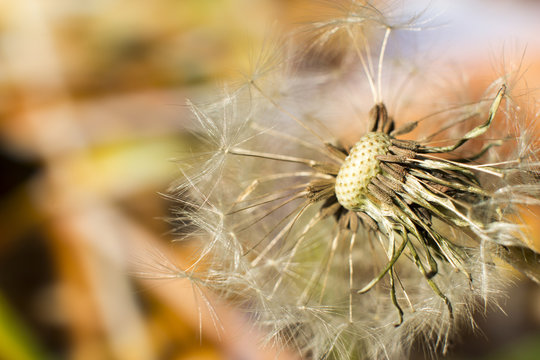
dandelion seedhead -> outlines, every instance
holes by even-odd
[[[245,84],[205,107],[189,104],[197,121],[202,151],[183,163],[184,178],[173,188],[178,229],[184,237],[201,245],[191,266],[181,271],[198,285],[212,289],[250,314],[254,324],[268,334],[267,340],[295,349],[306,359],[402,358],[417,339],[425,339],[432,350],[446,351],[448,334],[462,321],[473,323],[471,314],[478,305],[488,306],[500,291],[505,278],[501,259],[538,280],[538,257],[525,236],[519,214],[528,206],[539,204],[540,189],[536,141],[532,132],[525,139],[521,124],[531,120],[515,105],[508,76],[495,80],[481,99],[442,109],[426,109],[428,115],[406,122],[387,110],[383,88],[384,55],[393,32],[420,28],[419,18],[398,22],[365,2],[341,1],[334,4],[341,16],[314,23],[307,32],[315,36],[308,49],[281,56],[283,63],[268,67],[247,78]],[[339,108],[347,98],[340,98],[341,86],[360,69],[371,92],[371,111],[356,118],[340,115]],[[338,63],[339,71],[301,66],[315,47],[329,47],[335,38],[347,40],[348,60]],[[357,134],[354,144],[332,137],[330,127],[339,130],[366,119],[366,132]],[[370,99],[369,92],[352,88],[354,99]],[[375,41],[380,52],[370,51]],[[273,75],[281,81],[265,81]]]

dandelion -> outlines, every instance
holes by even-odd
[[[416,18],[401,23],[364,2],[339,1],[333,18],[314,23],[309,33],[315,35],[308,49],[292,55],[262,57],[243,88],[225,92],[221,100],[206,106],[189,105],[197,122],[202,151],[182,164],[186,176],[172,189],[178,205],[175,218],[180,233],[187,239],[196,239],[202,245],[191,266],[181,272],[198,286],[207,286],[249,313],[255,325],[265,330],[270,341],[296,349],[303,359],[400,358],[406,356],[414,340],[425,338],[433,350],[446,351],[449,335],[459,322],[472,322],[471,314],[481,302],[487,307],[501,290],[506,278],[500,260],[506,261],[538,281],[538,260],[525,235],[519,215],[527,206],[539,203],[540,184],[534,136],[525,137],[520,127],[527,119],[514,104],[508,75],[492,83],[483,99],[433,112],[399,126],[400,112],[390,114],[383,96],[383,71],[386,49],[395,31],[418,29],[423,24]],[[366,129],[351,145],[332,136],[327,126],[337,109],[339,85],[357,69],[362,69],[373,100],[371,110],[355,123],[367,118]],[[347,44],[339,72],[322,73],[316,66],[291,66],[338,40]],[[373,40],[380,44],[377,56],[371,50]],[[496,125],[506,130],[500,137],[492,130]],[[357,98],[366,98],[365,93],[353,94]],[[430,134],[419,136],[421,127]]]

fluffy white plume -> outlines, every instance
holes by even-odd
[[[411,77],[422,70],[404,66],[402,59],[385,53],[395,34],[424,27],[419,15],[403,19],[363,1],[336,1],[328,15],[292,37],[292,41],[268,44],[244,85],[224,93],[221,99],[205,106],[191,104],[201,151],[182,164],[186,176],[171,190],[178,204],[175,212],[179,233],[201,245],[195,261],[182,274],[214,291],[251,314],[253,324],[265,331],[269,339],[296,350],[305,359],[403,358],[414,342],[422,338],[433,350],[446,351],[448,335],[460,324],[472,322],[471,314],[479,305],[486,306],[499,294],[505,279],[501,259],[538,279],[538,258],[524,237],[519,216],[521,207],[539,203],[540,189],[535,135],[525,123],[527,117],[517,108],[509,75],[496,80],[480,98],[444,102],[445,93],[440,94],[437,107],[414,102],[422,91],[387,97],[387,83],[399,84],[407,78],[408,89],[414,88]],[[352,163],[351,147],[368,132],[385,143],[362,178],[362,188],[345,207],[336,196],[336,176]],[[424,116],[403,119],[399,110],[408,107],[419,108]],[[360,159],[347,174],[363,171]],[[351,182],[342,186],[344,193],[357,185]]]

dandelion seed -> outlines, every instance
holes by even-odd
[[[313,84],[310,73],[281,76],[289,81],[277,89],[265,89],[260,73],[244,86],[207,110],[191,105],[206,145],[206,157],[197,157],[192,172],[186,170],[185,179],[174,191],[184,206],[178,212],[179,222],[203,240],[198,258],[186,272],[198,276],[197,285],[204,284],[252,313],[254,323],[268,332],[268,339],[296,349],[306,359],[398,358],[406,354],[414,339],[426,337],[434,348],[445,351],[449,334],[458,320],[469,320],[479,298],[487,304],[504,280],[493,260],[500,257],[538,280],[538,255],[528,246],[518,220],[521,205],[539,204],[540,187],[535,145],[518,137],[486,137],[495,121],[520,121],[503,81],[497,81],[490,97],[471,105],[448,109],[398,127],[383,101],[383,77],[384,55],[393,30],[418,28],[412,22],[397,26],[371,6],[354,2],[339,2],[343,17],[315,24],[319,46],[326,46],[338,32],[348,39],[352,53],[366,76],[375,104],[369,114],[369,126],[352,147],[344,146],[329,135],[320,121],[312,120],[310,109],[298,101],[307,84]],[[409,137],[416,128],[435,119],[445,121],[428,136],[417,140]],[[367,38],[367,27],[382,31],[380,50],[373,61]],[[305,101],[320,110],[324,102]],[[332,82],[332,76],[317,80]]]

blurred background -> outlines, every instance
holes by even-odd
[[[160,195],[181,172],[173,159],[192,146],[194,140],[184,131],[190,117],[184,99],[215,91],[215,84],[235,77],[248,65],[245,60],[250,48],[262,42],[273,21],[292,28],[298,19],[309,17],[310,0],[159,0],[151,1],[115,0],[3,0],[0,4],[0,359],[183,359],[220,359],[249,360],[294,358],[288,354],[256,347],[259,335],[250,330],[241,316],[225,304],[214,303],[224,327],[215,326],[206,310],[198,317],[204,299],[182,280],[152,280],[132,275],[161,258],[176,267],[189,257],[189,248],[171,245],[174,238],[166,221],[171,203]],[[481,84],[493,79],[499,64],[492,57],[506,39],[526,52],[528,86],[533,90],[540,84],[539,6],[529,1],[482,1],[450,7],[443,2],[433,1],[436,11],[442,2],[449,21],[459,20],[459,26],[438,29],[446,38],[429,32],[425,39],[433,50],[439,49],[462,68],[470,69]],[[503,304],[506,313],[479,314],[480,332],[465,332],[449,357],[455,359],[540,359],[540,288],[517,276],[516,286]],[[540,229],[537,217],[530,216],[531,226]],[[415,358],[426,358],[420,347]]]

